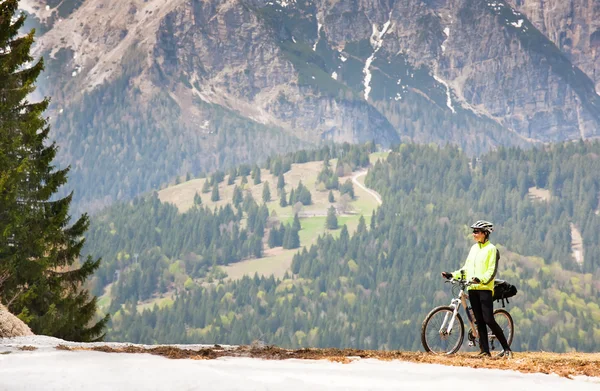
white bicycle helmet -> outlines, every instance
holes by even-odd
[[[473,229],[479,229],[489,234],[494,231],[493,230],[493,224],[490,222],[482,220],[479,220],[470,226]]]

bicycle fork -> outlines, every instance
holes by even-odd
[[[451,334],[453,327],[460,305],[460,300],[456,299],[452,299],[450,306],[453,310],[452,315],[446,312],[444,319],[439,331],[439,335],[446,336]]]

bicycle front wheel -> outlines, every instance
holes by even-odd
[[[514,323],[512,318],[509,312],[504,309],[500,308],[494,311],[494,318],[495,320],[501,328],[503,332],[509,346],[511,345],[514,337]]]
[[[460,314],[457,313],[451,328],[449,327],[454,311],[452,307],[446,306],[441,306],[435,308],[428,314],[423,322],[421,332],[421,341],[426,352],[437,354],[452,354],[457,352],[461,347],[464,337],[464,324]]]

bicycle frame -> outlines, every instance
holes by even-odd
[[[478,331],[470,314],[469,314],[467,302],[468,300],[468,295],[464,293],[464,289],[462,285],[465,287],[469,285],[468,283],[457,282],[461,284],[461,287],[458,298],[453,298],[451,301],[450,307],[453,308],[453,313],[450,320],[448,320],[449,314],[446,314],[443,322],[439,332],[443,335],[451,334],[450,333],[454,325],[455,320],[461,305],[466,309],[465,310],[473,335],[473,336],[477,341],[479,337]]]

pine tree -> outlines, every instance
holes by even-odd
[[[235,176],[231,174],[228,177],[227,185],[229,186],[234,184],[235,182]]]
[[[18,8],[17,0],[7,0],[0,3],[0,237],[0,299],[16,314],[29,325],[34,333],[48,335],[75,341],[103,340],[103,331],[109,318],[108,314],[96,323],[97,298],[81,287],[100,265],[100,259],[79,259],[84,242],[82,237],[89,227],[89,218],[85,213],[69,227],[69,209],[73,193],[63,198],[52,197],[66,181],[69,169],[57,170],[52,164],[57,151],[57,144],[47,142],[50,129],[42,115],[48,105],[48,99],[30,104],[26,99],[35,89],[34,84],[43,68],[43,59],[29,67],[31,46],[34,40],[34,31],[18,38],[18,32],[25,22],[25,15],[13,19]],[[81,262],[80,266],[75,264],[76,259]]]
[[[358,226],[356,232],[359,234],[364,234],[366,231],[366,220],[365,222],[364,216],[361,215],[360,217]]]
[[[263,186],[262,200],[266,203],[271,201],[271,196],[270,192],[269,185],[268,181],[266,181]]]
[[[202,188],[202,193],[206,193],[210,192],[210,180],[206,178]]]
[[[236,208],[237,207],[238,207],[241,202],[242,204],[243,200],[243,195],[241,190],[236,184],[233,191],[232,202]]]
[[[202,200],[200,195],[196,192],[194,198],[194,205],[200,205],[202,204]]]
[[[331,203],[335,202],[335,199],[333,194],[331,190],[330,191],[328,196],[328,200],[330,204]]]
[[[215,202],[220,200],[218,185],[216,182],[215,185],[214,184],[213,189],[211,195],[211,201]]]
[[[376,223],[375,218],[376,220],[375,210],[373,210],[371,215],[370,224],[370,229],[373,230],[374,230],[376,226]]]
[[[257,185],[261,183],[261,173],[260,168],[256,165],[252,173],[252,177],[254,180],[254,185]]]
[[[268,244],[270,248],[273,248],[281,245],[281,242],[279,238],[279,231],[277,228],[273,227],[270,231],[269,233]]]
[[[280,173],[278,177],[277,189],[283,189],[285,185],[285,181],[283,173]]]
[[[300,241],[299,237],[298,230],[290,226],[286,226],[282,244],[284,249],[294,249],[300,247]]]
[[[301,230],[301,226],[298,214],[296,213],[294,216],[293,224],[292,225],[293,229],[300,230]]]
[[[291,246],[288,248],[292,249],[299,248],[300,246],[299,230],[292,228],[291,230],[289,246]]]
[[[350,195],[351,200],[355,198],[354,188],[351,179],[347,179],[344,184],[340,187],[340,193],[341,195],[346,194]]]
[[[334,230],[338,228],[338,222],[335,209],[332,205],[328,210],[326,221],[326,228],[330,230]]]
[[[280,205],[281,207],[285,207],[288,205],[287,202],[287,196],[285,190],[285,188],[281,188],[280,195]]]

